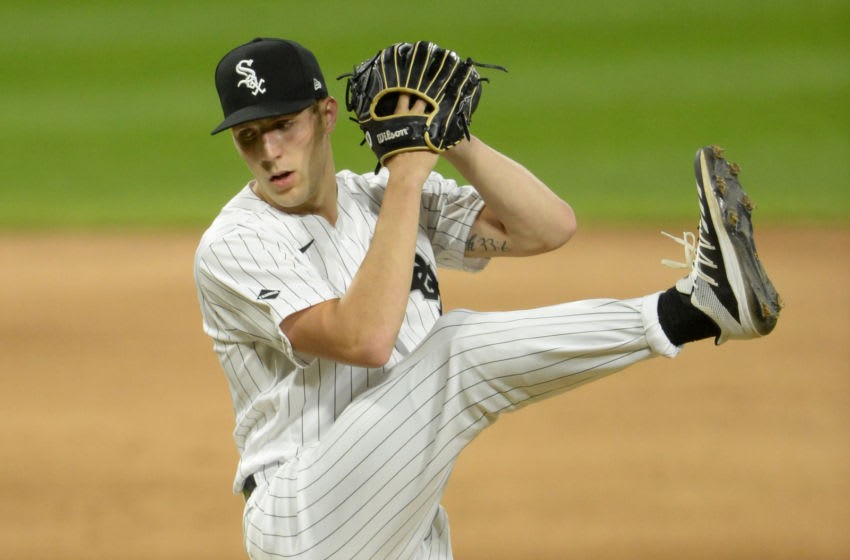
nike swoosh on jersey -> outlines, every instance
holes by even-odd
[[[262,289],[259,294],[257,298],[259,300],[267,300],[276,299],[279,294],[280,294],[280,290],[276,290]]]
[[[306,253],[307,250],[311,247],[315,240],[316,239],[311,239],[307,244],[300,248],[299,247],[299,251],[302,253]]]

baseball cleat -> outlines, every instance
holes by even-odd
[[[695,173],[701,213],[698,239],[691,233],[686,233],[682,239],[669,236],[685,247],[686,264],[663,262],[689,268],[691,272],[676,283],[676,289],[681,293],[690,296],[691,303],[715,322],[721,331],[714,341],[719,345],[729,339],[752,339],[769,334],[776,325],[781,307],[780,298],[759,260],[754,242],[751,215],[754,204],[738,182],[739,166],[725,162],[722,150],[715,145],[698,150],[695,160]]]

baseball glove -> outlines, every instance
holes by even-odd
[[[441,153],[459,143],[464,137],[468,138],[472,114],[476,110],[481,94],[481,82],[488,81],[479,75],[475,65],[507,71],[499,66],[477,63],[469,59],[463,60],[453,51],[442,48],[432,42],[421,41],[414,43],[397,43],[381,50],[375,56],[357,65],[352,73],[342,75],[338,79],[347,77],[346,108],[355,115],[351,120],[357,122],[365,135],[364,142],[368,144],[378,158],[378,169],[390,157],[401,152],[423,150]],[[398,97],[402,92],[426,101],[426,114],[394,115]]]

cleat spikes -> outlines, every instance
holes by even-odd
[[[739,221],[739,217],[736,211],[729,211],[727,218],[727,223],[731,226],[736,228]]]
[[[762,303],[761,308],[761,314],[764,319],[768,319],[772,317],[773,315],[772,311],[767,303]]]

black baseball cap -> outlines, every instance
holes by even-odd
[[[312,52],[294,41],[272,38],[256,38],[250,42],[236,47],[223,57],[216,68],[215,81],[225,119],[211,132],[214,134],[248,121],[297,112],[309,106],[314,101],[328,96],[328,90],[318,63]]]

